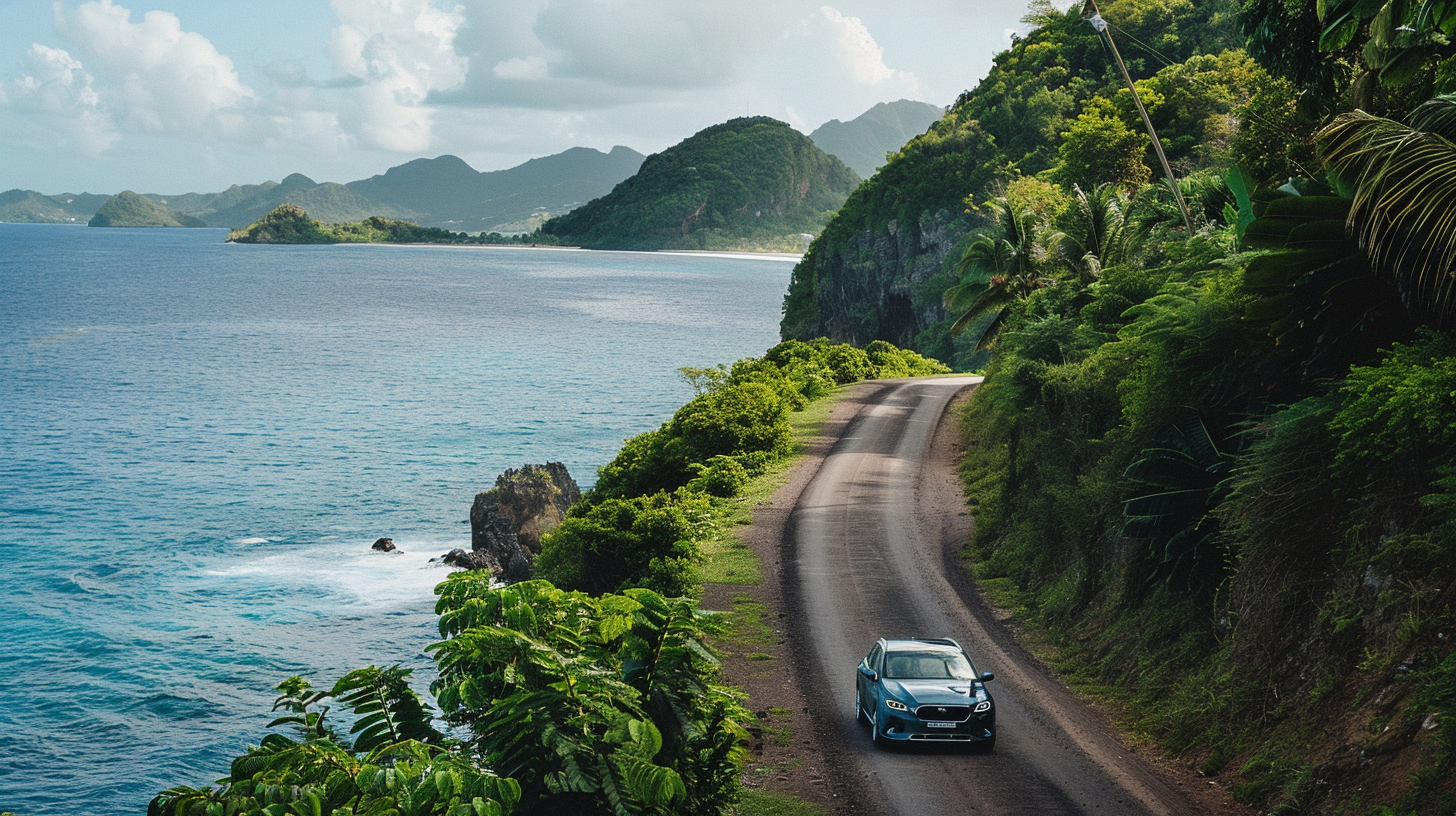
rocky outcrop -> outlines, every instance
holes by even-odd
[[[880,230],[860,230],[849,237],[842,244],[805,258],[812,268],[806,272],[815,278],[815,298],[819,322],[803,334],[808,337],[827,336],[832,340],[862,346],[874,340],[885,340],[903,348],[915,348],[918,335],[945,317],[938,291],[931,298],[922,292],[931,279],[944,273],[953,262],[952,252],[968,230],[967,220],[954,213],[941,210],[923,214],[917,221],[905,225],[893,219]]]
[[[532,465],[508,470],[497,478],[494,489],[477,494],[471,509],[472,551],[471,568],[488,569],[508,583],[530,579],[535,558],[540,551],[541,536],[558,526],[570,506],[580,498],[579,487],[561,462],[551,462],[544,465]]]
[[[383,537],[376,540],[370,548],[375,551],[386,552],[398,552],[392,538]]]

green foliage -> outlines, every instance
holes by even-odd
[[[291,204],[281,204],[262,218],[244,229],[230,233],[228,241],[240,243],[287,243],[320,244],[337,243],[336,239],[326,231],[318,221],[311,219],[303,209]]]
[[[853,171],[784,123],[765,117],[735,119],[706,129],[662,153],[649,156],[635,175],[617,186],[611,193],[544,224],[541,232],[566,242],[600,249],[723,249],[768,248],[795,251],[801,247],[799,233],[817,233],[860,180]]]
[[[1330,167],[1356,188],[1347,219],[1371,265],[1382,275],[1394,280],[1415,316],[1438,327],[1451,325],[1456,309],[1452,283],[1456,268],[1456,154],[1456,95],[1431,99],[1412,111],[1409,125],[1359,111],[1343,114],[1318,134]]]
[[[520,797],[520,787],[514,780],[501,778],[482,768],[474,758],[405,735],[418,735],[438,744],[445,738],[430,725],[429,713],[407,683],[410,672],[397,666],[386,669],[368,668],[346,674],[334,687],[337,697],[360,718],[353,730],[360,737],[352,748],[322,723],[326,707],[312,711],[328,693],[318,692],[299,676],[279,684],[281,694],[274,706],[294,712],[269,725],[288,725],[300,730],[301,742],[273,733],[233,761],[229,774],[214,788],[173,787],[157,795],[148,806],[149,816],[214,816],[221,813],[242,816],[318,816],[325,813],[339,813],[410,816],[509,816]]]
[[[1112,183],[1131,191],[1148,182],[1152,173],[1143,158],[1151,148],[1151,141],[1147,134],[1129,127],[1113,110],[1111,103],[1102,97],[1096,97],[1087,103],[1082,112],[1061,135],[1059,161],[1052,175],[1060,183],[1068,187],[1075,185],[1093,187],[1101,183]]]
[[[631,498],[608,498],[575,507],[557,529],[543,536],[541,555],[536,565],[536,574],[564,588],[600,594],[632,587],[647,587],[669,596],[695,595],[697,587],[696,569],[701,557],[694,536],[695,518],[707,511],[702,499],[659,493]]]
[[[285,202],[245,229],[231,231],[228,241],[240,243],[303,243],[308,244],[373,243],[407,244],[420,243],[453,245],[472,244],[544,244],[549,245],[560,244],[555,238],[537,233],[507,237],[497,233],[465,234],[434,227],[423,227],[415,223],[373,216],[357,222],[341,223],[326,226],[310,218],[302,208]]]
[[[595,812],[621,814],[655,813],[718,814],[734,800],[736,769],[746,734],[740,724],[748,714],[728,690],[716,685],[717,663],[702,641],[716,623],[686,599],[670,600],[644,589],[596,598],[533,581],[493,590],[485,576],[459,572],[437,588],[442,642],[431,646],[441,670],[434,690],[450,722],[469,727],[473,744],[491,766],[519,780],[523,794],[520,813]]]
[[[732,457],[719,455],[711,458],[688,484],[688,489],[721,498],[730,498],[738,494],[750,478],[748,471],[738,460]]]

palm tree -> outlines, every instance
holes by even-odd
[[[1449,325],[1456,313],[1456,94],[1431,98],[1411,112],[1408,124],[1358,111],[1340,115],[1318,134],[1328,166],[1354,184],[1354,196],[1346,225],[1378,273],[1393,278],[1407,307],[1415,316],[1438,327]]]
[[[1118,185],[1104,182],[1088,192],[1074,186],[1075,200],[1066,220],[1066,229],[1055,243],[1054,252],[1065,265],[1085,281],[1096,279],[1104,268],[1124,264],[1131,260],[1138,249],[1140,233],[1134,228],[1131,203]]]
[[[1029,213],[1017,213],[1004,198],[997,200],[996,220],[1000,235],[982,235],[972,242],[956,266],[962,282],[946,290],[942,301],[947,309],[960,314],[948,331],[952,336],[960,334],[970,325],[988,314],[995,316],[983,329],[975,347],[977,352],[990,347],[1005,324],[1012,305],[1053,281],[1042,272],[1050,257],[1050,246],[1060,234],[1046,235]]]

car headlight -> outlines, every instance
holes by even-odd
[[[976,704],[973,710],[973,713],[982,713],[990,710],[992,706],[992,701],[986,700]]]
[[[886,705],[893,710],[908,712],[908,707],[902,703],[893,699],[886,699]]]

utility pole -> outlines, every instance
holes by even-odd
[[[1175,198],[1186,226],[1190,234],[1194,231],[1190,213],[1149,115],[1139,96],[1118,49],[1112,39],[1107,21],[1101,16],[1095,0],[1085,0],[1083,15],[1099,34],[1111,52],[1115,62],[1120,71],[1131,94],[1133,101],[1141,115],[1165,174],[1166,179]]]

